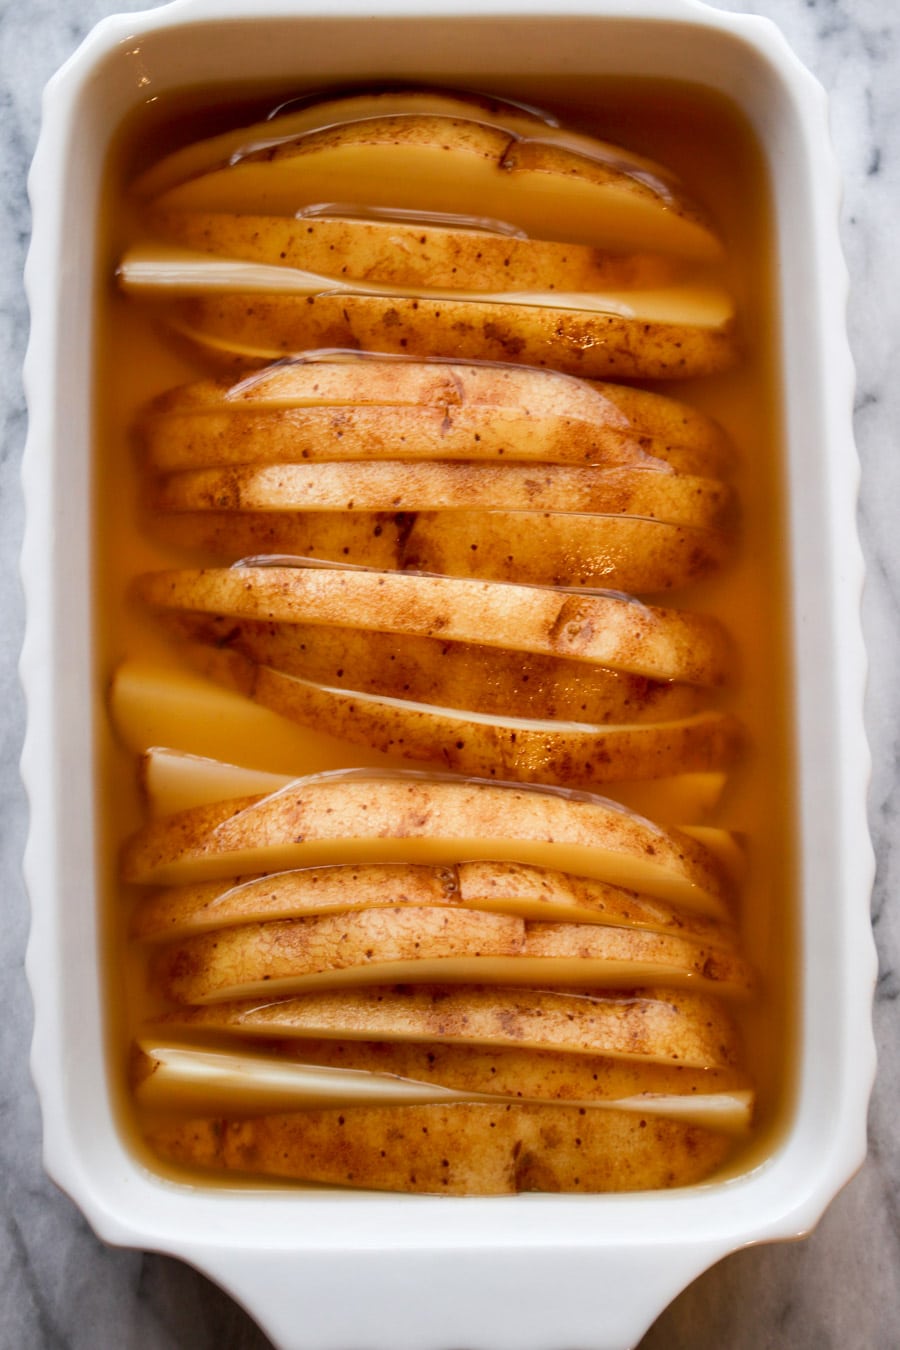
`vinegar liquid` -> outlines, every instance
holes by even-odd
[[[715,613],[726,623],[739,652],[739,675],[724,699],[746,725],[749,743],[711,822],[738,832],[750,859],[740,901],[744,950],[761,976],[758,994],[739,1014],[759,1099],[754,1133],[728,1166],[732,1173],[760,1164],[776,1145],[792,1110],[799,983],[796,940],[798,828],[791,743],[789,624],[782,431],[771,203],[763,158],[749,128],[727,101],[696,88],[660,82],[569,79],[551,87],[499,78],[484,88],[547,109],[569,125],[627,147],[671,167],[717,223],[727,247],[726,280],[735,296],[746,350],[740,366],[724,375],[651,386],[711,414],[727,429],[738,452],[733,481],[742,519],[737,557],[719,576],[666,598],[663,603]],[[138,573],[183,564],[152,540],[142,523],[144,508],[132,430],[139,408],[162,390],[207,374],[134,301],[123,298],[114,285],[115,264],[141,229],[126,188],[142,170],[176,147],[232,127],[250,124],[300,90],[192,91],[148,104],[127,122],[115,141],[106,179],[96,316],[95,456],[93,493],[96,679],[107,683],[119,662],[130,657],[174,659],[150,619],[128,601],[129,584]],[[116,878],[121,842],[144,821],[134,762],[106,725],[99,729],[97,785],[109,1079],[123,1130],[137,1154],[155,1170],[169,1171],[141,1143],[141,1122],[127,1086],[130,1047],[145,1018],[158,1008],[147,987],[144,953],[127,939],[132,897]],[[300,775],[326,768],[378,762],[382,759],[310,731],[302,762],[259,762],[257,744],[248,744],[242,763]]]

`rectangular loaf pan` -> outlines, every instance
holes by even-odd
[[[824,94],[767,21],[721,14],[691,0],[581,4],[417,3],[340,4],[179,0],[160,9],[103,22],[47,88],[41,139],[30,182],[35,224],[27,275],[33,322],[26,377],[31,421],[24,468],[28,523],[22,563],[29,622],[22,664],[30,717],[22,768],[32,804],[26,868],[34,913],[27,965],[35,1000],[34,1073],[43,1106],[45,1164],[104,1240],[181,1256],[224,1285],[283,1347],[435,1350],[452,1345],[531,1350],[574,1344],[616,1348],[634,1343],[676,1292],[718,1258],[746,1243],[793,1237],[808,1230],[864,1157],[866,1106],[875,1062],[869,1017],[875,958],[867,916],[872,863],[864,812],[868,760],[862,723],[864,664],[859,617],[862,565],[854,526],[858,468],[851,430],[853,376],[844,328],[846,277],[838,239],[839,189],[827,132]],[[95,719],[104,715],[91,658],[91,342],[99,203],[104,159],[121,120],[148,96],[237,79],[308,88],[402,78],[439,85],[489,85],[500,69],[509,86],[563,88],[568,77],[644,77],[692,82],[729,96],[755,129],[772,183],[788,508],[791,630],[798,798],[793,804],[799,835],[796,1091],[790,1123],[771,1157],[742,1176],[682,1192],[609,1197],[522,1196],[512,1200],[447,1200],[348,1193],[184,1188],[147,1173],[119,1136],[106,1075],[91,778]]]

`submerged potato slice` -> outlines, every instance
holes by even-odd
[[[277,774],[169,749],[164,746],[154,746],[144,752],[141,763],[141,783],[151,814],[159,816],[228,799],[273,792],[292,783],[297,774]],[[617,782],[615,786],[615,800],[628,809],[663,824],[671,823],[685,827],[704,822],[716,807],[726,784],[725,772],[679,774],[653,780]],[[241,730],[233,722],[241,720],[239,707],[229,726],[232,735]],[[714,831],[710,846],[715,849],[719,834]]]
[[[186,471],[166,477],[156,490],[154,506],[162,511],[395,511],[497,510],[626,515],[709,529],[724,525],[729,505],[729,490],[719,481],[644,467],[585,468],[557,465],[533,466],[430,462],[416,464],[385,461],[379,463],[244,465]]]
[[[730,665],[730,645],[723,626],[707,615],[649,606],[619,595],[588,594],[484,581],[314,566],[243,566],[239,568],[171,571],[147,574],[137,579],[137,595],[153,608],[203,612],[257,620],[347,626],[348,620],[361,629],[469,643],[599,664],[654,679],[683,681],[690,684],[715,685],[724,682]]]
[[[710,848],[677,830],[661,828],[606,800],[584,794],[402,773],[386,776],[373,772],[327,774],[296,782],[273,794],[199,807],[149,823],[128,842],[122,856],[122,879],[145,884],[176,884],[341,862],[390,862],[442,864],[460,859],[520,862],[557,868],[633,890],[719,918],[729,919],[734,883]]]
[[[304,207],[324,202],[363,202],[370,208],[472,215],[507,222],[535,237],[585,243],[618,251],[640,249],[705,258],[719,256],[722,246],[667,171],[585,136],[576,138],[536,121],[514,131],[507,117],[494,124],[458,110],[454,113],[419,111],[400,115],[388,113],[307,129],[291,139],[279,139],[271,126],[262,148],[250,148],[235,162],[172,186],[158,201],[163,210],[225,211],[294,216]]]
[[[500,1097],[619,1109],[683,1120],[732,1133],[746,1132],[752,1117],[755,1095],[738,1072],[707,1070],[696,1071],[544,1051],[486,1050],[480,1047],[346,1042],[303,1042],[300,1055],[276,1046],[266,1053],[174,1045],[146,1037],[132,1053],[132,1084],[138,1102],[149,1110],[175,1112],[220,1111],[232,1116],[320,1107],[474,1100],[495,1101]],[[443,1078],[460,1081],[461,1087],[444,1086]]]
[[[451,288],[460,286],[483,291],[534,291],[546,288],[550,278],[554,289],[565,291],[599,291],[624,288],[653,287],[672,282],[678,274],[675,260],[654,253],[630,254],[604,252],[590,244],[559,243],[488,228],[454,228],[452,223],[436,223],[397,218],[318,212],[298,219],[222,212],[170,211],[153,212],[151,223],[154,234],[185,247],[240,260],[323,273],[334,267],[336,258],[352,259],[354,275],[403,287]]]
[[[438,866],[391,864],[312,868],[169,888],[143,900],[133,916],[132,936],[140,940],[159,940],[241,924],[398,906],[458,906],[542,921],[613,925],[689,937],[729,950],[738,949],[737,931],[730,925],[676,908],[628,890],[549,869],[504,862],[483,861]]]
[[[627,1102],[634,1108],[657,1111],[664,1100],[666,1114],[695,1109],[698,1123],[713,1123],[703,1117],[706,1104],[712,1099],[733,1098],[734,1106],[730,1127],[745,1127],[753,1099],[747,1074],[737,1068],[697,1069],[594,1055],[572,1054],[564,1051],[525,1049],[514,1046],[488,1046],[406,1041],[367,1041],[306,1038],[268,1044],[267,1048],[280,1059],[288,1058],[298,1063],[337,1067],[381,1076],[388,1075],[466,1093],[486,1093],[526,1100],[542,1100],[574,1103]]]
[[[619,926],[524,922],[512,916],[460,908],[404,906],[362,909],[353,913],[306,917],[240,925],[189,936],[163,949],[153,961],[153,983],[169,1000],[197,1004],[265,995],[296,994],[311,989],[396,981],[565,986],[602,985],[611,988],[632,988],[659,982],[679,989],[696,985],[724,995],[746,995],[753,983],[749,967],[738,954],[687,938]]]
[[[601,587],[637,595],[666,592],[701,580],[721,568],[733,549],[728,532],[633,517],[532,511],[342,512],[242,511],[201,510],[154,514],[147,527],[158,538],[200,560],[230,563],[259,555],[288,555],[378,568],[415,571],[544,586]]]
[[[740,356],[740,343],[733,319],[724,318],[717,297],[711,307],[686,293],[658,311],[667,317],[641,318],[602,310],[478,300],[415,298],[350,293],[334,295],[325,288],[316,295],[229,294],[193,296],[168,302],[163,317],[217,367],[236,369],[265,364],[310,348],[346,348],[387,353],[515,363],[547,368],[590,379],[674,379],[711,375],[730,368]]]
[[[687,473],[716,478],[726,470],[732,455],[727,436],[715,421],[681,401],[626,386],[583,381],[553,371],[487,362],[420,361],[361,355],[306,352],[298,360],[279,363],[239,381],[200,381],[164,392],[145,410],[140,426],[151,465],[163,473],[218,464],[311,460],[425,459],[582,464],[642,463],[647,454]]]
[[[700,1181],[725,1159],[732,1145],[727,1135],[683,1122],[613,1110],[593,1110],[559,1105],[456,1103],[407,1106],[331,1108],[248,1119],[196,1120],[149,1126],[146,1137],[152,1148],[172,1162],[237,1173],[375,1189],[437,1194],[488,1195],[533,1191],[573,1192],[629,1191],[688,1185]]]
[[[164,615],[165,630],[186,645],[183,650],[194,666],[202,667],[202,644],[215,649],[208,659],[215,664],[230,653],[308,680],[375,695],[396,696],[439,706],[453,706],[499,716],[516,709],[517,716],[601,724],[675,720],[701,711],[706,695],[695,686],[653,680],[606,668],[588,669],[583,664],[559,658],[487,648],[435,638],[407,636],[400,641],[392,634],[351,628],[245,620],[211,614],[178,612]]]
[[[587,787],[726,769],[735,759],[742,740],[741,724],[732,715],[714,711],[697,713],[681,720],[592,725],[479,714],[356,691],[331,688],[249,662],[233,652],[211,652],[204,669],[214,678],[298,724],[323,731],[347,743],[483,779]]]
[[[498,987],[494,988],[415,984],[396,987],[365,986],[308,992],[301,997],[213,1004],[178,1008],[156,1020],[157,1029],[197,1032],[226,1032],[238,1036],[297,1041],[299,1054],[307,1038],[343,1041],[437,1042],[459,1045],[562,1051],[575,1055],[602,1056],[632,1062],[700,1070],[737,1070],[741,1059],[740,1037],[734,1022],[720,1000],[692,991],[647,988],[629,992],[584,989],[577,992]]]

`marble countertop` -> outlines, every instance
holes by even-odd
[[[900,10],[887,0],[718,0],[719,8],[764,14],[774,20],[830,93],[834,136],[845,179],[843,236],[853,284],[848,326],[858,368],[857,435],[863,470],[859,521],[869,572],[863,615],[872,666],[866,715],[874,759],[869,815],[878,864],[873,913],[882,964],[874,1015],[881,1067],[870,1114],[870,1157],[863,1170],[836,1200],[814,1234],[802,1243],[746,1250],[723,1261],[678,1298],[642,1341],[643,1350],[789,1348],[793,1350],[889,1350],[897,1344],[900,1321],[900,1138],[895,1123],[900,1101],[900,1058],[895,1007],[900,988],[900,916],[895,895],[900,867],[900,679],[900,533],[897,528],[900,470],[896,441],[900,418],[900,290],[895,221],[900,207]],[[20,278],[30,229],[24,181],[39,130],[41,87],[94,23],[107,13],[144,7],[126,0],[0,0],[0,94],[4,132],[0,144],[0,341],[9,358],[0,369],[3,432],[0,451],[0,697],[6,712],[0,732],[0,881],[5,899],[0,954],[0,1350],[171,1350],[176,1347],[258,1350],[270,1343],[239,1308],[200,1275],[170,1258],[106,1248],[40,1170],[40,1113],[26,1066],[32,1015],[22,966],[29,912],[19,872],[28,814],[17,771],[25,715],[16,669],[23,619],[17,565],[22,525],[19,467],[26,420],[19,375],[29,322]]]

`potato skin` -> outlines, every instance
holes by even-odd
[[[555,1105],[456,1103],[444,1106],[364,1107],[302,1111],[247,1119],[195,1120],[151,1127],[147,1142],[170,1161],[217,1170],[368,1189],[451,1195],[498,1195],[540,1190],[561,1193],[632,1191],[689,1185],[703,1179],[727,1157],[731,1143],[725,1136],[698,1126],[636,1113]]]

